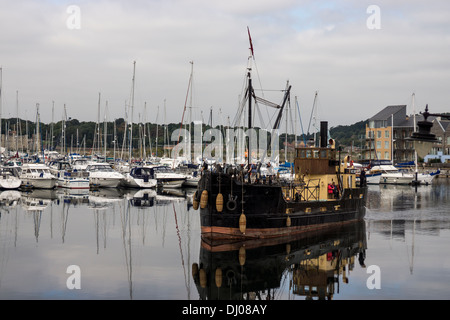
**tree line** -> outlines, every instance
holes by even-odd
[[[77,150],[83,148],[87,151],[93,149],[105,148],[105,129],[106,131],[106,148],[111,149],[115,147],[120,149],[124,144],[129,147],[129,138],[125,134],[129,135],[130,130],[126,131],[127,122],[122,118],[118,118],[113,121],[106,122],[81,121],[74,119],[52,123],[39,122],[39,134],[43,149],[62,151],[65,145],[66,151]],[[151,123],[133,123],[132,131],[133,135],[132,144],[133,149],[142,148],[144,140],[148,151],[151,145],[155,154],[162,155],[166,144],[172,146],[177,143],[169,141],[173,131],[180,128],[180,123],[170,123],[166,125]],[[349,146],[353,144],[358,145],[365,133],[366,120],[351,125],[334,127],[330,128],[330,135],[336,142],[336,146]],[[12,139],[16,136],[26,136],[30,140],[35,139],[37,128],[36,122],[15,118],[2,119],[1,126],[1,132],[4,136],[8,131],[8,139]],[[287,137],[287,143],[291,145],[295,139],[295,134],[279,134],[279,140],[280,149],[285,143]],[[297,142],[313,139],[313,134],[297,135]],[[211,126],[203,124],[202,131],[208,130]]]

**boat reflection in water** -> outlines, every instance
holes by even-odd
[[[277,289],[282,290],[281,288],[288,278],[290,290],[294,296],[304,297],[308,299],[332,299],[335,293],[339,293],[340,282],[348,283],[349,272],[354,268],[355,262],[364,267],[366,244],[365,221],[358,221],[325,231],[317,231],[282,240],[249,241],[231,244],[219,244],[213,247],[202,241],[201,245],[199,263],[194,263],[192,269],[193,277],[201,299],[206,300],[271,300],[277,298]]]

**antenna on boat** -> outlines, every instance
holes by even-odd
[[[317,131],[317,109],[316,102],[317,104],[318,91],[315,92],[315,93],[312,110],[311,111],[310,120],[308,126],[307,135],[311,134],[310,133],[309,128],[310,130],[311,123],[313,119],[313,114],[314,116],[314,123],[313,125],[316,129]],[[314,134],[314,145],[316,142],[316,131]],[[315,114],[314,112],[315,110]]]

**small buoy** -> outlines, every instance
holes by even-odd
[[[204,269],[200,269],[199,272],[200,286],[203,288],[205,288],[207,283],[206,274],[206,273]]]
[[[243,212],[240,216],[239,221],[239,228],[241,232],[241,233],[245,234],[246,228],[246,217],[244,213]]]
[[[199,190],[197,190],[194,195],[193,198],[193,209],[196,210],[197,210],[199,206],[198,195],[197,197],[198,191]]]
[[[205,208],[206,208],[208,201],[208,192],[207,190],[203,190],[202,194],[201,195],[200,204],[200,208],[204,209]]]
[[[246,257],[246,252],[245,247],[241,246],[243,247],[240,247],[239,252],[239,262],[242,267],[245,263]]]
[[[216,198],[216,209],[218,212],[222,212],[223,210],[223,195],[220,193],[219,193]]]
[[[217,268],[216,271],[215,275],[215,279],[216,287],[220,288],[222,284],[222,270],[221,268]]]
[[[192,266],[192,276],[195,277],[198,273],[198,265],[197,263],[193,263]]]

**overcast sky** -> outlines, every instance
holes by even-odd
[[[208,119],[212,107],[214,124],[227,124],[228,117],[233,120],[237,110],[250,53],[247,26],[250,30],[254,48],[253,77],[256,89],[283,90],[288,80],[291,86],[291,106],[297,98],[304,131],[308,126],[316,90],[319,96],[316,104],[318,120],[328,120],[331,126],[351,124],[371,117],[387,105],[408,104],[408,112],[412,112],[412,94],[415,93],[416,110],[421,112],[428,103],[431,112],[450,112],[450,1],[439,0],[371,1],[230,0],[98,1],[64,1],[0,0],[0,65],[2,69],[2,118],[16,117],[16,92],[18,92],[19,117],[34,121],[38,102],[42,122],[52,121],[52,106],[54,101],[54,121],[61,121],[65,103],[68,116],[84,121],[97,121],[98,95],[101,94],[101,121],[106,116],[108,121],[125,116],[126,104],[130,104],[134,60],[136,61],[135,96],[133,121],[144,120],[144,110],[148,121],[181,122],[193,60],[194,78],[192,96],[193,120]],[[282,91],[264,91],[264,97],[278,104],[282,99]],[[275,111],[260,105],[262,117],[270,118]],[[78,6],[79,12],[71,10],[70,5]]]

